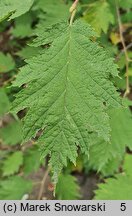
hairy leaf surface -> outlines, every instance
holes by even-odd
[[[26,141],[34,137],[39,129],[44,129],[44,132],[39,139],[41,146],[42,156],[44,157],[50,153],[50,163],[54,172],[54,180],[56,178],[63,166],[67,164],[68,157],[74,164],[77,156],[77,147],[80,146],[82,152],[89,154],[89,146],[91,142],[91,133],[93,132],[104,139],[109,141],[110,128],[108,115],[106,113],[106,107],[115,107],[120,106],[120,100],[116,91],[111,81],[109,80],[110,76],[117,76],[118,72],[116,67],[113,63],[113,59],[108,59],[105,51],[97,43],[92,41],[92,38],[95,34],[87,24],[77,21],[71,26],[66,23],[56,25],[52,28],[46,29],[45,33],[41,36],[41,40],[36,41],[39,45],[46,44],[53,41],[50,48],[44,49],[42,53],[28,60],[28,65],[23,68],[14,84],[20,86],[26,83],[28,86],[18,93],[14,102],[13,107],[14,112],[17,112],[22,109],[28,108],[28,112],[24,120],[24,136]]]

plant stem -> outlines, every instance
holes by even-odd
[[[80,0],[75,0],[71,7],[70,6],[70,10],[69,10],[71,14],[70,21],[70,27],[72,24],[77,10],[77,5],[79,1]]]
[[[121,20],[120,15],[119,9],[117,1],[115,1],[116,5],[117,18],[118,20],[119,30],[121,41],[123,48],[125,56],[126,71],[126,89],[124,95],[125,98],[130,92],[129,79],[129,65],[130,59],[129,59],[126,46],[123,35],[122,24]]]
[[[41,182],[40,188],[38,196],[38,198],[36,199],[41,200],[44,188],[45,183],[50,171],[50,167],[47,168],[49,169],[47,169]]]
[[[124,49],[122,49],[120,53],[116,56],[116,60],[117,62],[124,53]],[[126,50],[130,49],[132,47],[132,43],[131,43],[126,46]]]

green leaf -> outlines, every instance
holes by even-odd
[[[131,23],[131,19],[132,15],[131,9],[130,12],[128,9],[127,13],[123,14],[121,17],[122,22],[125,23]]]
[[[15,67],[15,63],[11,55],[10,54],[4,55],[1,51],[0,53],[0,72],[8,72],[14,69]]]
[[[52,27],[52,25],[57,23],[61,21],[59,20],[68,20],[70,15],[69,13],[69,9],[71,5],[72,4],[66,4],[65,1],[59,0],[56,1],[52,0],[44,0],[46,1],[41,0],[37,0],[35,6],[34,4],[33,10],[38,11],[38,16],[40,20],[38,25],[37,26],[36,30],[35,28],[35,33],[39,38],[41,41],[41,38],[44,32],[44,27]],[[57,32],[59,33],[58,30]]]
[[[102,34],[101,33],[102,30],[106,34],[109,27],[109,25],[114,23],[114,17],[112,13],[111,12],[110,7],[107,1],[103,0],[99,0],[101,1],[96,1],[95,3],[89,4],[88,8],[87,9],[84,13],[84,18],[88,23],[92,25],[92,27],[96,30],[98,34]]]
[[[10,107],[10,103],[8,97],[5,92],[4,89],[0,88],[0,117],[1,117],[6,113],[9,111]]]
[[[24,119],[24,133],[25,141],[30,139],[36,136],[37,131],[45,128],[44,132],[39,139],[39,143],[41,144],[41,152],[43,157],[49,154],[51,158],[50,163],[54,172],[54,180],[57,181],[57,177],[63,166],[67,166],[67,159],[70,159],[74,163],[76,162],[77,152],[77,146],[80,146],[82,152],[88,155],[89,153],[89,147],[91,140],[91,132],[98,133],[96,134],[109,142],[109,135],[110,129],[108,116],[106,113],[106,107],[119,107],[121,101],[115,88],[109,78],[118,74],[116,65],[113,62],[113,58],[107,58],[106,52],[97,43],[92,41],[91,39],[95,34],[88,25],[81,21],[77,21],[71,26],[66,23],[55,25],[55,29],[48,28],[41,36],[41,42],[43,45],[52,39],[46,36],[50,35],[55,38],[54,41],[49,49],[44,49],[42,54],[27,61],[28,65],[24,67],[18,76],[14,85],[21,85],[26,83],[29,85],[17,94],[16,99],[13,104],[13,112],[17,112],[25,108],[28,108],[28,112]]]
[[[115,175],[115,178],[110,178],[106,179],[105,184],[99,184],[98,187],[99,187],[97,191],[96,189],[95,195],[95,199],[100,200],[131,200],[132,198],[132,174],[131,176],[132,170],[132,166],[131,168],[132,160],[132,156],[130,155],[126,157],[124,165],[125,171],[126,172],[121,174]]]
[[[26,153],[25,152],[24,159],[24,174],[28,175],[29,174],[33,172],[36,172],[39,168],[42,162],[41,163],[40,156],[40,152],[38,150],[38,146],[34,145],[36,146],[33,146],[31,149],[30,147]]]
[[[107,168],[107,166],[111,166],[113,165],[110,165],[111,161],[115,162],[113,166],[113,169],[115,165],[115,172],[117,169],[117,164],[119,164],[123,157],[125,152],[126,147],[129,147],[131,151],[132,147],[131,141],[132,139],[132,134],[131,130],[132,124],[132,115],[129,109],[130,108],[122,108],[118,109],[113,109],[109,111],[110,119],[110,123],[112,131],[111,132],[111,143],[107,143],[102,140],[95,142],[95,144],[90,147],[89,160],[88,164],[90,165],[88,166],[103,173],[106,173],[106,169],[109,171],[110,172],[106,174],[113,174],[113,170],[109,169],[109,170]]]
[[[132,8],[132,4],[131,0],[116,0],[119,1],[120,8],[121,7],[125,9]]]
[[[22,140],[22,135],[21,128],[22,130],[21,123],[22,122],[16,121],[9,123],[7,126],[0,128],[0,137],[3,143],[3,144],[8,145],[12,145],[12,146],[17,144],[21,142]]]
[[[120,157],[115,157],[117,158],[113,157],[109,160],[108,161],[102,168],[101,170],[100,170],[102,175],[107,177],[108,176],[113,176],[116,172],[117,174],[120,168],[121,163],[123,158],[123,155],[121,159],[121,155]]]
[[[23,163],[23,153],[21,151],[17,151],[15,152],[9,156],[7,158],[4,162],[3,166],[2,170],[3,168],[3,176],[9,176],[15,173],[17,173],[20,167]]]
[[[80,198],[79,187],[79,186],[75,177],[69,174],[61,174],[59,177],[58,183],[56,189],[56,193],[57,199],[62,200],[75,200]]]
[[[29,10],[33,4],[34,0],[22,0],[24,1],[16,0],[1,0],[0,3],[0,21],[4,20],[5,19],[10,17],[10,19],[13,19],[20,16],[28,11],[29,11]]]
[[[3,200],[18,200],[22,199],[23,195],[31,192],[32,188],[32,183],[29,179],[28,181],[19,176],[13,176],[6,180],[0,181],[0,199]]]
[[[55,1],[53,0],[37,0],[35,6],[34,4],[33,10],[40,10],[39,12],[39,16],[41,20],[40,23],[40,25],[43,29],[43,25],[44,27],[51,26],[53,24],[57,23],[62,19],[68,19],[69,17],[69,9],[71,5],[72,4],[66,4],[64,1],[60,0]]]
[[[30,13],[27,13],[23,15],[22,16],[15,19],[15,27],[11,30],[13,31],[11,31],[14,36],[17,37],[23,38],[25,37],[29,37],[33,34],[33,30],[31,26],[32,24],[33,18]]]
[[[21,58],[25,59],[28,59],[39,54],[42,50],[42,48],[40,47],[33,47],[27,46],[25,47],[21,50],[18,52],[17,51],[17,56],[18,54]]]
[[[119,153],[119,154],[123,153],[127,145],[131,150],[132,149],[132,145],[130,141],[132,138],[131,128],[132,126],[132,115],[129,109],[130,108],[120,108],[122,109],[110,110],[109,112],[112,130],[111,135],[111,144],[112,142],[114,149],[113,148],[113,153],[114,155],[114,151]]]
[[[131,172],[132,168],[131,166],[132,162],[132,156],[128,154],[126,154],[125,158],[125,162],[123,166],[124,171],[128,174],[127,175],[131,176],[132,178],[132,170]]]

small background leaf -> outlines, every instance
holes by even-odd
[[[22,140],[21,122],[19,121],[14,121],[10,123],[7,126],[0,128],[0,137],[2,141],[3,144],[8,145],[12,145],[12,146],[17,144],[21,142]]]
[[[34,145],[36,146],[32,146],[34,147],[28,149],[24,156],[24,173],[27,175],[33,172],[36,172],[40,166],[42,162],[41,163],[40,157],[40,153],[38,149],[38,146]]]
[[[20,167],[23,163],[23,153],[21,151],[17,151],[15,152],[9,156],[8,157],[4,162],[3,167],[3,176],[7,176],[17,173]]]
[[[125,159],[124,166],[125,173],[120,173],[122,174],[115,175],[115,178],[110,178],[106,179],[105,183],[103,184],[99,184],[98,187],[99,187],[98,190],[95,191],[95,199],[100,200],[131,200],[132,198],[132,166],[129,164],[132,164],[132,157],[131,155],[127,155]]]
[[[19,176],[13,176],[6,180],[0,181],[0,199],[3,200],[18,200],[22,199],[23,195],[28,193],[31,192],[32,187],[32,183],[29,179],[28,181]]]
[[[4,55],[1,51],[0,54],[0,72],[4,72],[4,73],[14,69],[15,67],[15,63],[13,59],[10,54]]]
[[[77,182],[76,178],[69,174],[62,174],[59,176],[59,180],[56,188],[56,194],[58,199],[65,200],[74,200],[80,198],[79,187],[77,183]]]

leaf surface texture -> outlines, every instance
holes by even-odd
[[[46,30],[41,37],[42,40],[36,39],[34,43],[35,46],[48,44],[52,42],[51,46],[36,56],[28,60],[27,61],[27,65],[23,67],[14,84],[16,87],[27,83],[27,87],[20,91],[17,95],[13,105],[14,112],[17,112],[25,108],[29,109],[24,120],[24,136],[26,141],[36,136],[36,133],[41,129],[44,131],[38,141],[41,145],[42,156],[44,157],[49,154],[51,158],[50,163],[54,172],[54,179],[56,179],[62,167],[67,165],[67,159],[70,159],[75,165],[78,145],[81,149],[81,151],[87,155],[89,154],[89,147],[92,141],[91,137],[91,133],[93,133],[107,141],[109,141],[110,135],[110,130],[109,119],[105,109],[108,107],[115,107],[120,106],[121,102],[117,92],[110,79],[111,76],[117,76],[118,74],[117,68],[112,58],[107,59],[106,51],[91,39],[96,35],[89,26],[83,22],[77,21],[71,26],[64,22],[47,29]]]

